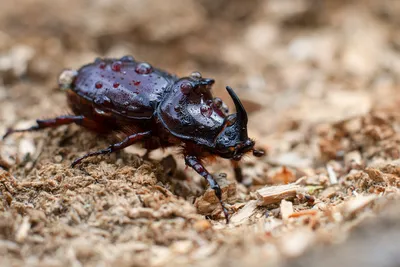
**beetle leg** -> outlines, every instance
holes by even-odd
[[[11,134],[19,132],[24,132],[41,130],[41,129],[53,127],[75,123],[79,125],[88,126],[92,124],[92,121],[88,120],[88,119],[81,115],[63,115],[65,116],[60,116],[55,118],[42,120],[36,120],[37,125],[35,125],[29,128],[23,129],[9,129],[3,137],[3,139],[4,139]]]
[[[150,159],[150,154],[151,150],[147,149],[145,153],[142,157],[143,160],[149,161]]]
[[[220,188],[218,184],[213,177],[205,168],[201,163],[196,156],[189,155],[185,155],[185,163],[192,168],[200,175],[204,177],[206,179],[210,186],[214,191],[221,205],[226,221],[227,225],[229,223],[229,219],[227,210],[224,205],[222,201],[222,193]]]
[[[240,166],[238,161],[233,160],[231,161],[234,171],[235,177],[237,181],[237,182],[241,183],[243,180],[242,168]]]
[[[94,156],[99,155],[103,155],[118,151],[127,147],[151,135],[151,131],[147,131],[145,132],[133,134],[125,138],[125,139],[118,143],[113,144],[106,148],[98,151],[91,152],[83,156],[76,159],[72,162],[71,167],[74,167],[75,165],[80,163],[83,159]]]

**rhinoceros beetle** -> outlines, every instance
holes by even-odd
[[[221,189],[215,180],[202,164],[203,159],[219,156],[233,161],[237,180],[241,181],[241,171],[237,163],[245,153],[252,151],[253,155],[258,157],[263,155],[263,151],[254,149],[255,142],[248,137],[247,130],[248,117],[242,103],[231,87],[226,88],[236,107],[236,114],[228,114],[228,109],[220,98],[213,98],[211,88],[214,83],[213,79],[203,78],[200,73],[194,72],[188,77],[179,78],[164,71],[153,67],[149,63],[135,61],[132,56],[125,56],[119,59],[97,59],[92,63],[86,65],[77,70],[64,70],[59,77],[59,87],[66,91],[68,104],[74,115],[66,115],[44,120],[36,120],[37,124],[27,129],[9,129],[3,138],[15,132],[35,131],[41,129],[74,123],[98,133],[111,134],[119,131],[126,135],[125,139],[106,148],[98,151],[88,153],[72,162],[72,167],[80,163],[83,159],[97,155],[108,154],[122,149],[140,141],[148,151],[171,146],[181,146],[186,165],[192,167],[195,171],[206,179],[220,201],[227,222],[228,224],[228,214],[221,199]]]

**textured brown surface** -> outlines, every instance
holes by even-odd
[[[343,266],[364,266],[367,251],[373,250],[369,264],[385,258],[385,266],[397,266],[398,258],[388,256],[388,248],[398,243],[395,211],[399,208],[400,163],[399,79],[400,75],[400,1],[276,0],[227,1],[223,0],[129,0],[101,1],[61,0],[0,1],[0,134],[10,126],[21,127],[31,126],[35,119],[56,116],[67,112],[64,93],[57,89],[56,78],[63,68],[77,68],[99,56],[117,57],[128,54],[181,76],[196,70],[217,80],[214,91],[231,106],[224,85],[235,87],[249,113],[249,135],[256,139],[258,146],[268,150],[268,156],[257,160],[250,156],[243,161],[244,184],[235,184],[229,162],[220,159],[209,165],[222,187],[231,216],[231,225],[226,226],[215,196],[202,179],[183,166],[183,159],[173,150],[152,152],[151,160],[142,160],[143,151],[134,146],[111,156],[90,159],[74,170],[68,167],[72,160],[88,151],[106,147],[111,141],[73,126],[12,136],[0,144],[0,266],[230,266],[318,266],[322,260],[329,266],[334,253]],[[258,205],[256,191],[286,183],[296,183],[300,188],[295,195],[268,205]]]

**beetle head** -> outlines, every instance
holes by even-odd
[[[206,147],[209,152],[225,158],[236,160],[240,160],[244,153],[252,151],[255,156],[262,156],[262,151],[254,150],[254,141],[248,138],[247,129],[247,114],[238,97],[230,87],[226,87],[236,107],[236,113],[228,115],[221,100],[212,96],[211,87],[214,82],[212,79],[203,78],[197,74],[182,78],[175,82],[170,93],[166,96],[158,107],[157,114],[158,118],[166,129],[175,136],[183,140],[194,142],[196,144]]]
[[[226,88],[232,99],[235,105],[236,109],[236,113],[227,116],[224,122],[223,127],[221,131],[218,135],[216,139],[216,148],[217,152],[221,157],[236,160],[240,160],[243,155],[249,151],[253,151],[253,155],[257,156],[261,156],[264,152],[254,149],[255,142],[248,137],[247,128],[248,119],[246,111],[238,97],[235,93],[231,87],[227,86]]]

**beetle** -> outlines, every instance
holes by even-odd
[[[60,89],[66,91],[68,105],[72,111],[73,115],[66,115],[44,120],[37,120],[34,126],[24,129],[8,129],[3,139],[13,133],[20,132],[32,131],[74,123],[97,133],[110,134],[117,132],[125,133],[126,138],[101,150],[88,153],[72,162],[72,168],[88,157],[107,154],[117,151],[139,142],[149,151],[159,148],[174,146],[180,146],[185,159],[185,163],[206,179],[218,198],[227,223],[229,222],[228,213],[222,201],[221,190],[218,184],[202,163],[204,159],[217,156],[232,160],[235,170],[236,180],[242,181],[241,169],[237,163],[247,152],[252,152],[254,156],[261,157],[265,152],[254,148],[255,142],[248,137],[247,128],[248,119],[247,114],[240,100],[231,87],[226,88],[235,105],[236,113],[230,115],[227,108],[220,98],[214,98],[211,91],[214,80],[209,78],[203,78],[199,72],[194,72],[188,77],[179,78],[160,69],[155,68],[148,63],[136,61],[132,56],[125,56],[119,59],[113,58],[98,58],[93,62],[83,66],[77,70],[64,70],[60,75],[58,81]]]

